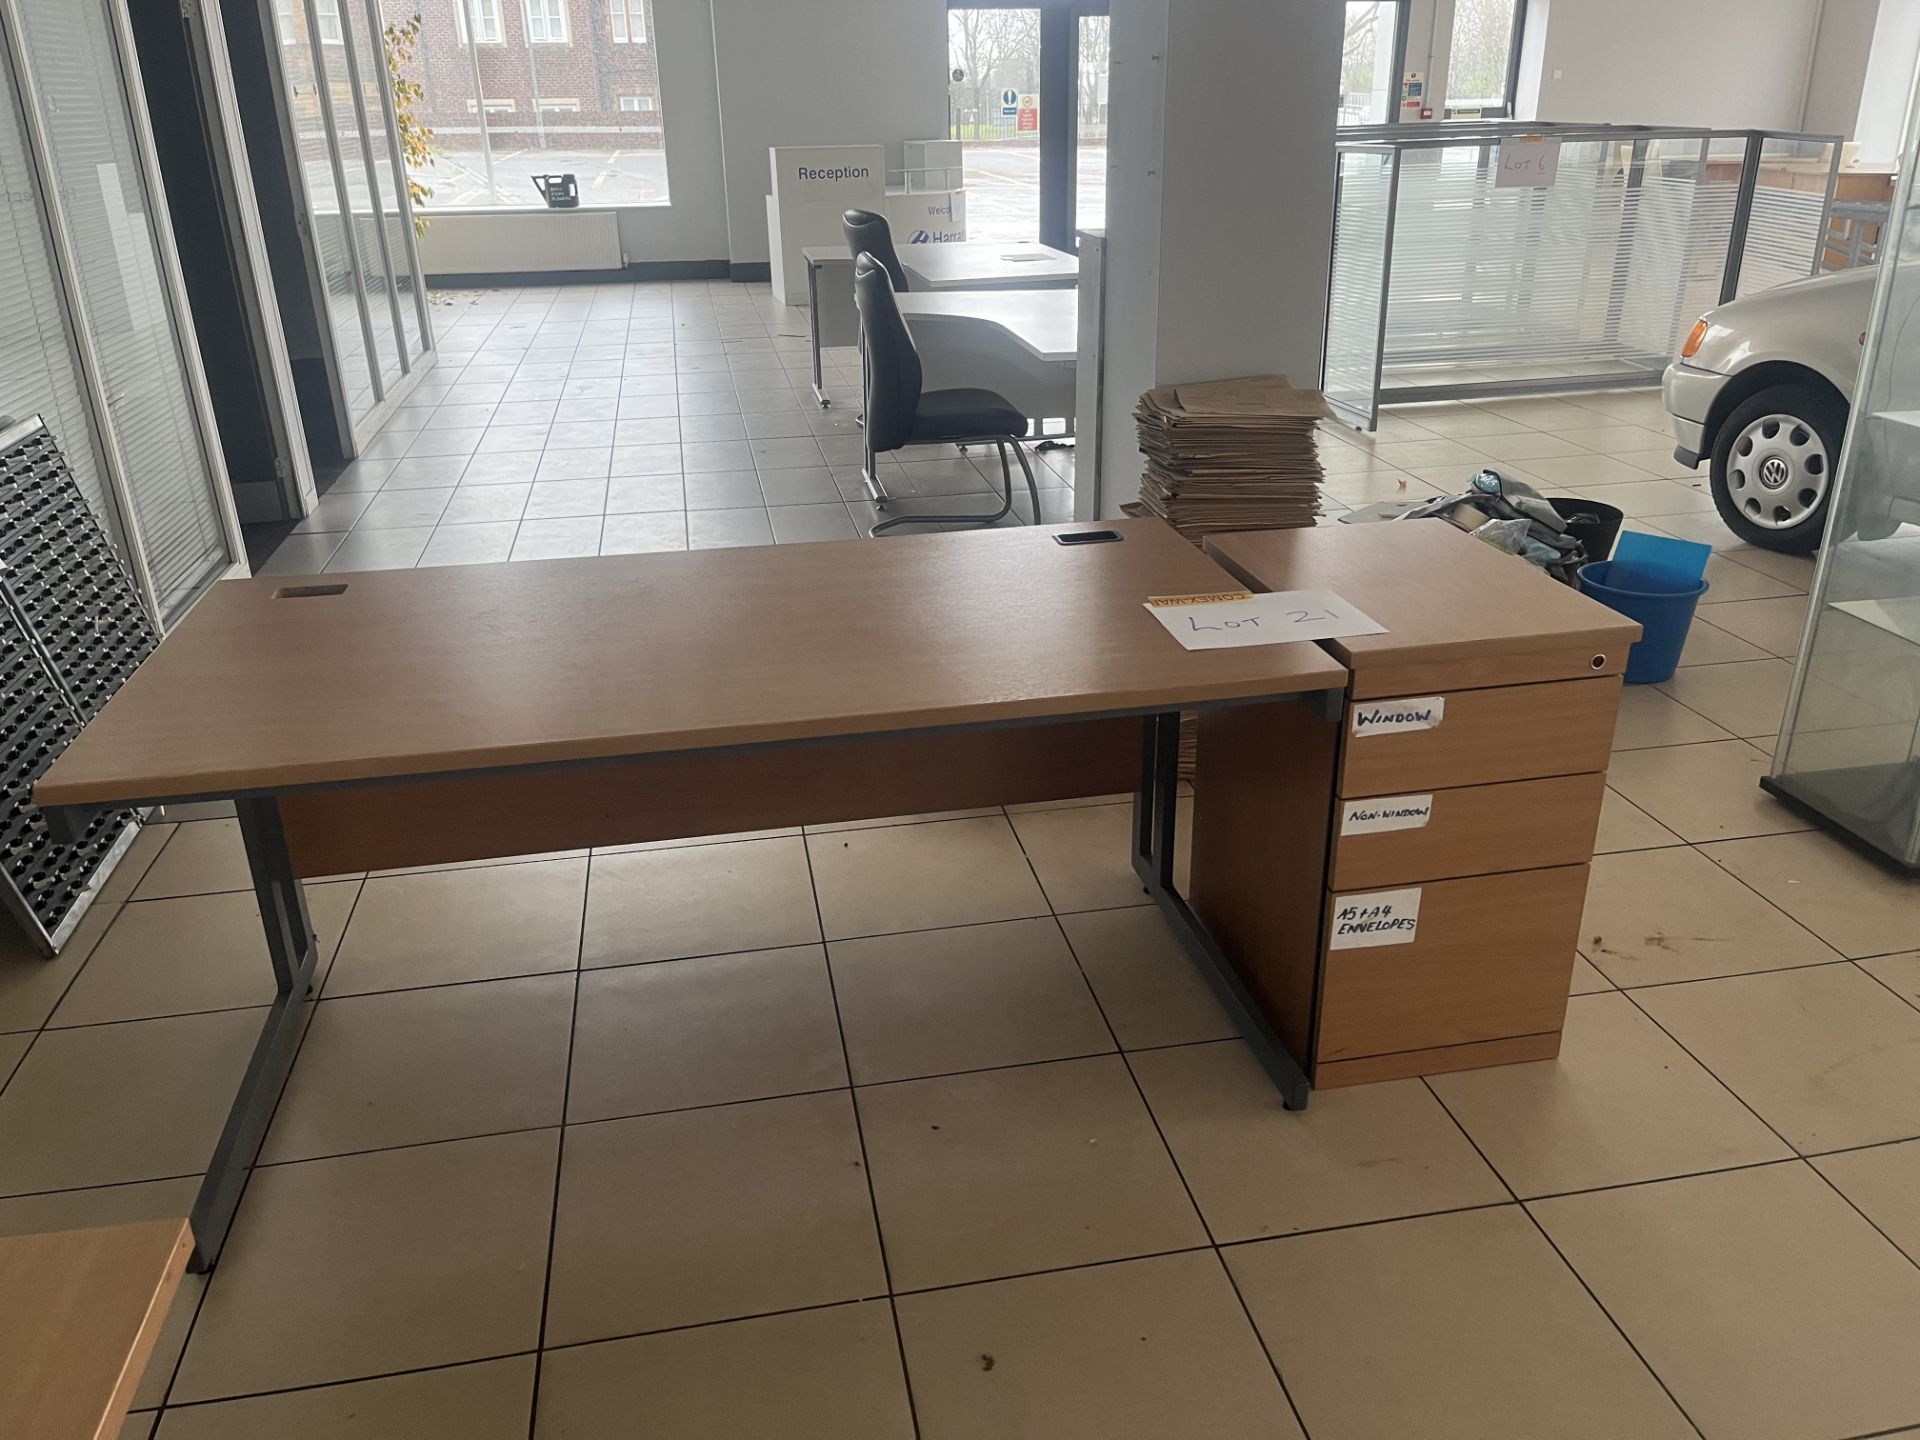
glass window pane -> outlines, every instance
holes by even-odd
[[[426,158],[409,156],[409,175],[433,192],[415,205],[426,212],[446,207],[541,206],[532,176],[574,173],[583,206],[662,204],[669,202],[664,120],[650,0],[505,0],[457,0],[450,24],[440,8],[424,16],[417,43],[397,67],[403,81],[417,88],[409,109],[426,133]],[[417,0],[379,0],[388,24],[405,26],[420,7]],[[475,43],[465,43],[470,21]]]
[[[1078,71],[1076,181],[1076,228],[1097,229],[1105,225],[1109,64],[1111,25],[1109,16],[1082,16],[1078,28]]]
[[[1348,0],[1345,6],[1345,24],[1342,50],[1339,125],[1384,123],[1393,118],[1393,98],[1396,86],[1393,70],[1397,48],[1397,31],[1401,7],[1397,0]]]
[[[1448,66],[1446,105],[1449,112],[1496,110],[1503,114],[1510,110],[1509,79],[1518,9],[1517,0],[1457,0]]]
[[[119,451],[132,462],[125,480],[162,621],[169,622],[229,563],[227,540],[213,494],[210,462],[202,443],[166,285],[150,201],[122,78],[114,63],[117,47],[102,0],[19,0],[27,61],[39,90],[41,115],[53,172],[49,179],[65,219],[81,290],[77,299],[97,356],[110,422]]]
[[[101,475],[98,446],[62,304],[50,239],[45,226],[10,68],[0,63],[0,188],[12,201],[0,209],[0,414],[17,420],[39,414],[66,456],[69,468],[92,509],[118,544],[123,541]]]
[[[1038,96],[1040,77],[1040,13],[1038,9],[965,8],[949,10],[949,63],[963,78],[949,83],[953,138],[964,140],[968,235],[974,240],[1037,240],[1039,235],[1040,155],[1037,109],[1023,108],[1020,99]],[[1013,106],[1002,103],[1009,92],[1015,97]]]

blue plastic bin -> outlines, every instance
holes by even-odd
[[[1631,647],[1623,679],[1630,684],[1653,684],[1666,681],[1675,674],[1697,604],[1710,585],[1703,579],[1691,582],[1647,571],[1630,571],[1622,575],[1618,584],[1611,583],[1615,562],[1605,561],[1585,565],[1578,574],[1582,592],[1643,625],[1643,638]]]

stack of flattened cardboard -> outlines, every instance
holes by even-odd
[[[1211,532],[1308,526],[1316,521],[1322,476],[1315,439],[1316,422],[1332,415],[1319,391],[1295,389],[1283,375],[1161,387],[1143,394],[1136,412],[1140,446],[1147,458],[1138,511],[1163,518],[1197,546]]]

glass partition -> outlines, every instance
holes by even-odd
[[[1323,391],[1330,404],[1352,422],[1370,430],[1377,421],[1393,221],[1394,177],[1401,155],[1394,148],[1352,148],[1340,151],[1337,178],[1336,224],[1333,247]]]
[[[325,316],[339,394],[355,444],[378,428],[385,405],[419,369],[431,345],[409,201],[403,192],[400,123],[388,71],[409,48],[408,37],[386,33],[376,0],[275,0],[280,87]]]
[[[155,207],[135,112],[138,81],[120,68],[121,44],[109,0],[17,0],[19,61],[30,76],[31,109],[45,157],[44,190],[71,283],[66,302],[74,308],[82,371],[91,370],[95,419],[117,470],[132,568],[146,586],[158,623],[169,624],[231,563],[233,543],[218,496],[226,478],[202,427],[204,412],[195,393],[169,279],[171,252]],[[93,468],[87,437],[70,417],[66,423],[77,453],[76,470]],[[42,341],[42,362],[58,369],[58,350]],[[51,425],[64,417],[42,413]]]
[[[1911,169],[1902,167],[1850,422],[1839,464],[1825,547],[1811,598],[1809,622],[1767,788],[1799,803],[1911,873],[1920,873],[1920,211],[1916,211]],[[1766,443],[1787,452],[1811,438],[1783,425]],[[1783,477],[1803,472],[1794,464],[1773,467]],[[1763,459],[1757,471],[1763,482],[1770,472]],[[1911,133],[1906,155],[1916,153]]]

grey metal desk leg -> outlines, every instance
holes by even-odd
[[[1287,1110],[1304,1109],[1309,1098],[1309,1082],[1268,1021],[1259,1004],[1177,888],[1174,879],[1177,818],[1180,718],[1176,711],[1147,716],[1143,722],[1141,777],[1133,805],[1134,867],[1176,935],[1275,1084]]]
[[[820,316],[818,293],[818,266],[809,260],[806,265],[812,356],[812,386],[814,397],[821,408],[828,408],[832,402],[824,390]]]
[[[196,1248],[189,1267],[199,1273],[212,1268],[226,1239],[243,1187],[288,1074],[300,1036],[316,966],[317,949],[302,887],[294,872],[276,799],[236,800],[239,822],[249,861],[277,990],[191,1214]]]

